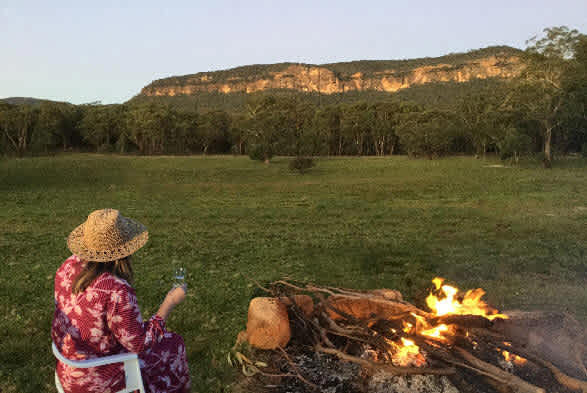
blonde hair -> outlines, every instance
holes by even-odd
[[[77,294],[82,292],[97,278],[104,273],[110,273],[117,277],[125,280],[131,284],[133,280],[133,272],[131,264],[131,256],[126,257],[118,260],[107,262],[87,262],[83,269],[73,281],[72,290],[72,294]]]

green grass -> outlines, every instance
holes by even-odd
[[[486,167],[497,162],[463,157],[433,161],[408,159],[404,157],[322,159],[306,176],[289,172],[287,158],[277,158],[269,166],[241,157],[126,157],[91,155],[67,155],[50,158],[0,160],[0,315],[0,392],[53,392],[53,360],[50,350],[50,327],[53,311],[53,275],[68,254],[64,238],[93,210],[111,206],[149,226],[151,240],[134,258],[137,294],[145,318],[154,313],[168,288],[175,264],[187,266],[190,296],[171,316],[168,327],[184,335],[195,392],[218,391],[231,383],[234,372],[225,365],[225,355],[246,323],[247,305],[254,288],[246,277],[264,281],[284,277],[355,288],[398,288],[413,302],[421,302],[433,276],[442,275],[462,288],[484,287],[489,300],[501,309],[567,309],[583,322],[587,322],[587,255],[587,160],[569,158],[548,172],[531,163],[511,168]]]

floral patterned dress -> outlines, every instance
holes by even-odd
[[[102,274],[82,292],[76,295],[72,294],[72,283],[83,267],[83,263],[77,256],[73,255],[58,268],[55,279],[55,303],[56,307],[52,327],[52,340],[63,355],[71,360],[80,360],[101,357],[128,352],[133,352],[139,355],[141,371],[145,388],[149,393],[187,393],[191,387],[185,347],[182,337],[165,329],[165,321],[160,317],[155,315],[147,322],[143,322],[134,290],[126,281],[108,273]],[[57,374],[66,393],[86,393],[90,392],[113,393],[125,388],[123,363],[83,369],[70,367],[57,360]]]

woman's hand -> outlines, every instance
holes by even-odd
[[[168,302],[172,305],[175,306],[181,303],[185,300],[187,290],[187,286],[188,285],[184,284],[181,286],[172,288],[168,293],[164,301],[164,302]]]
[[[174,307],[184,301],[185,297],[186,297],[187,285],[181,285],[183,286],[173,288],[168,292],[157,313],[160,317],[166,320],[169,314]]]

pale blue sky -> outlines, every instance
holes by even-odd
[[[524,49],[526,39],[538,33],[545,27],[566,25],[587,34],[587,0],[536,0],[352,1],[236,1],[220,0],[198,1],[59,1],[0,0],[0,97],[28,96],[80,103],[100,100],[104,103],[117,103],[127,101],[153,80],[169,76],[229,68],[241,65],[285,62],[323,63],[367,59],[400,59],[440,55],[494,45],[508,45]]]

